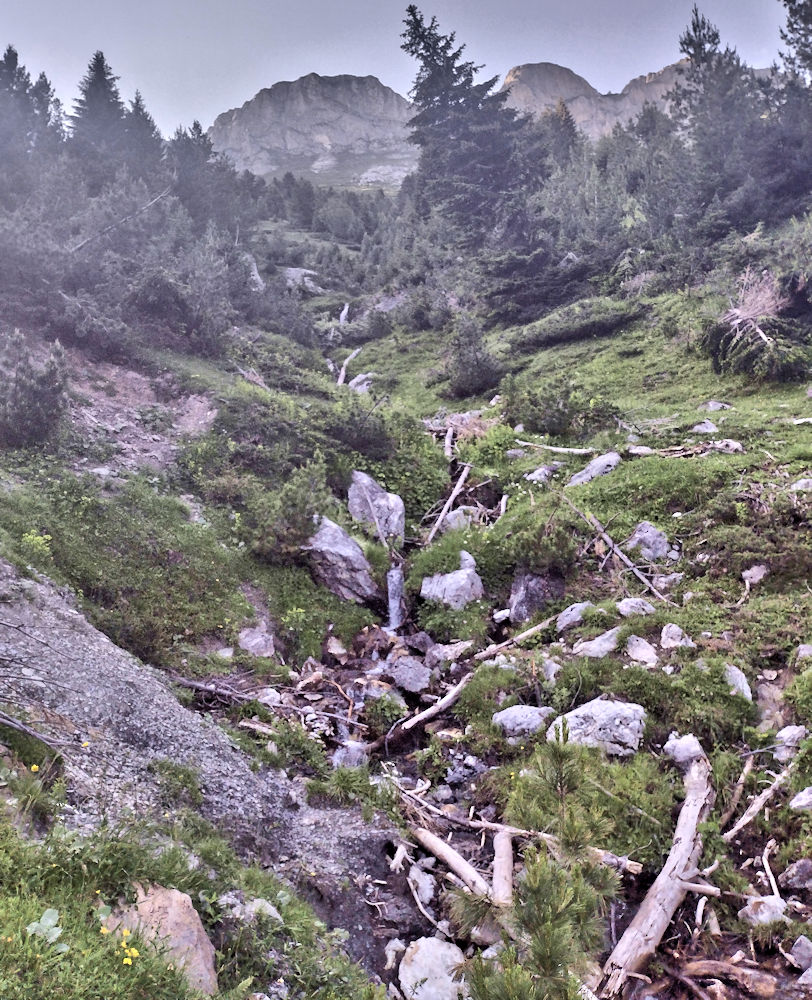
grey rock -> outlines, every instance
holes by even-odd
[[[708,443],[711,449],[728,454],[741,453],[745,450],[741,442],[731,439],[719,439]]]
[[[215,655],[222,659],[227,660],[232,659],[234,654],[234,649],[230,646],[222,647],[216,650]]]
[[[526,450],[519,448],[509,449],[505,452],[505,456],[509,459],[513,460],[518,459],[524,457],[528,454]]]
[[[807,728],[801,725],[789,725],[780,729],[776,735],[775,742],[776,746],[773,752],[773,756],[777,762],[783,764],[787,763],[797,754],[801,743],[807,736]]]
[[[800,935],[796,940],[791,948],[790,953],[803,971],[812,968],[812,941],[804,935]]]
[[[562,669],[562,665],[554,659],[550,657],[542,656],[542,669],[546,682],[554,684],[558,674]]]
[[[670,649],[683,647],[688,648],[696,648],[696,644],[691,640],[679,626],[673,623],[669,623],[662,627],[660,646],[664,649]]]
[[[795,811],[807,811],[812,810],[812,785],[797,793],[789,803],[789,808]]]
[[[761,582],[769,573],[769,568],[765,565],[761,564],[757,564],[743,571],[741,575],[744,581],[752,586]]]
[[[802,660],[812,658],[812,644],[800,644],[796,650],[795,655],[795,662],[797,663]]]
[[[646,520],[638,524],[631,536],[622,543],[621,547],[627,551],[637,550],[642,558],[651,562],[655,562],[668,556],[672,548],[665,533]]]
[[[532,734],[540,730],[555,713],[552,708],[523,705],[516,705],[494,713],[491,722],[500,728],[507,737],[514,737]]]
[[[720,401],[710,400],[700,405],[696,408],[701,411],[707,411],[714,412],[731,409],[732,407],[728,404]]]
[[[352,518],[371,527],[375,532],[379,528],[385,538],[394,538],[403,542],[405,527],[405,509],[403,501],[400,496],[386,491],[369,475],[356,470],[352,474],[352,479],[348,494],[348,509]]]
[[[749,683],[743,671],[738,667],[732,664],[725,664],[724,669],[724,676],[726,681],[730,687],[731,694],[738,694],[748,701],[752,701],[752,694]]]
[[[372,379],[377,377],[377,373],[371,372],[365,372],[356,375],[348,381],[347,385],[349,389],[360,395],[368,394],[371,390],[372,386]]]
[[[473,640],[462,640],[456,643],[444,644],[435,644],[428,649],[425,656],[425,665],[431,670],[439,668],[444,664],[456,662],[463,657],[474,645]]]
[[[636,635],[630,635],[627,641],[626,648],[626,652],[633,661],[652,667],[656,666],[658,662],[658,654],[656,648],[644,638]]]
[[[463,550],[460,554],[460,569],[448,574],[437,574],[423,579],[420,594],[421,598],[445,604],[454,610],[460,610],[468,604],[481,599],[484,595],[484,588],[480,577],[476,572],[476,564],[472,556]]]
[[[573,655],[591,658],[603,658],[617,649],[619,642],[619,634],[622,628],[617,626],[590,640],[580,640],[573,646]]]
[[[263,621],[258,626],[241,629],[238,638],[238,647],[255,657],[272,657],[275,652],[274,637],[268,630],[268,623]]]
[[[563,597],[565,586],[563,578],[553,574],[544,576],[531,573],[521,573],[514,578],[509,599],[509,618],[514,624],[528,621],[536,614],[544,610],[551,601],[555,601]]]
[[[623,599],[615,604],[620,615],[624,617],[628,617],[636,615],[649,615],[655,613],[655,609],[653,605],[643,598],[627,598]]]
[[[410,869],[409,874],[409,880],[412,884],[419,900],[425,906],[429,906],[434,898],[437,886],[436,879],[417,864],[413,864]]]
[[[591,602],[587,601],[570,605],[559,614],[556,620],[556,629],[559,634],[583,622],[583,612],[588,608],[595,607]]]
[[[331,764],[333,768],[355,768],[362,767],[369,762],[369,756],[364,743],[352,740],[347,740],[344,744],[336,749],[331,756]]]
[[[479,510],[477,507],[464,505],[450,511],[443,521],[440,529],[441,533],[445,533],[455,530],[465,529],[478,522]]]
[[[652,582],[656,589],[663,593],[668,593],[681,583],[684,577],[684,573],[673,573],[669,574],[656,575],[652,578]]]
[[[272,687],[265,687],[256,692],[255,699],[262,705],[268,708],[272,708],[282,703],[282,697],[279,691]]]
[[[465,961],[464,953],[453,943],[436,938],[423,937],[412,942],[405,951],[399,967],[398,976],[401,989],[407,1000],[458,1000],[468,997],[468,990],[463,980],[455,978],[456,969]]]
[[[695,425],[690,429],[694,433],[709,434],[718,433],[718,428],[711,420],[706,419]]]
[[[425,690],[431,685],[432,670],[416,657],[408,656],[401,656],[387,664],[386,671],[392,679],[396,686],[402,690],[414,693],[419,693]]]
[[[791,485],[790,490],[794,492],[806,492],[812,490],[812,478],[802,478]]]
[[[338,597],[358,603],[381,599],[382,595],[372,575],[372,570],[360,546],[340,527],[326,517],[322,517],[317,531],[302,548],[308,552],[312,572],[315,579]]]
[[[683,769],[695,760],[705,756],[701,745],[696,737],[692,734],[687,734],[680,736],[676,733],[672,733],[663,748],[666,755]]]
[[[626,450],[628,454],[634,457],[646,457],[655,454],[655,450],[648,446],[634,444],[628,446]]]
[[[812,969],[808,969],[801,974],[797,981],[797,985],[804,987],[806,989],[812,988]]]
[[[611,472],[619,465],[622,460],[620,455],[616,451],[611,451],[590,461],[585,468],[572,476],[566,486],[582,485]]]
[[[785,912],[787,907],[787,902],[776,895],[752,898],[745,906],[738,911],[738,918],[754,926],[759,926],[779,921],[788,922]]]
[[[570,742],[597,748],[612,756],[630,756],[638,749],[644,732],[646,713],[641,705],[611,700],[595,699],[556,719],[547,731],[547,740],[559,740],[565,721]]]
[[[812,858],[802,858],[789,866],[778,878],[778,882],[780,886],[790,889],[812,891]]]
[[[265,899],[260,897],[247,900],[243,899],[241,892],[231,891],[218,898],[217,903],[220,908],[227,911],[238,922],[244,924],[251,924],[259,918],[266,918],[280,924],[284,923],[283,918],[275,906]]]
[[[530,482],[540,484],[544,484],[548,483],[559,469],[562,468],[564,463],[558,462],[553,462],[539,467],[531,472],[524,475],[524,479]]]

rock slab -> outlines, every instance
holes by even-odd
[[[399,495],[388,492],[370,476],[360,471],[353,471],[348,494],[348,508],[352,519],[369,526],[377,533],[378,528],[385,538],[393,538],[403,542],[405,528],[405,508],[403,500]]]
[[[423,579],[419,596],[425,600],[430,600],[445,604],[453,610],[460,610],[470,603],[481,599],[484,595],[484,588],[480,577],[476,572],[476,562],[470,554],[463,550],[460,554],[460,569],[449,574],[437,574]]]
[[[636,752],[642,739],[647,714],[641,705],[611,700],[595,699],[556,719],[547,731],[547,740],[558,740],[561,736],[565,722],[569,741],[581,745],[598,748],[612,756],[629,756]]]
[[[586,484],[594,479],[612,472],[620,463],[622,459],[619,453],[612,451],[591,460],[584,469],[573,475],[566,486],[573,486]]]
[[[454,979],[455,971],[465,960],[463,952],[453,943],[436,938],[421,938],[412,942],[406,950],[400,964],[398,973],[401,990],[409,1000],[460,1000],[469,996],[464,980]]]
[[[342,528],[326,517],[322,517],[317,531],[303,548],[309,553],[311,569],[314,578],[334,594],[342,599],[359,603],[380,599],[382,595],[373,578],[371,568],[360,546]]]

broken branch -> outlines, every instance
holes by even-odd
[[[461,474],[455,486],[440,513],[426,540],[426,545],[430,544],[448,513],[454,501],[461,491],[464,484],[471,470],[471,465],[465,465]]]

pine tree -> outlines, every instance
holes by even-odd
[[[73,142],[80,146],[83,153],[119,151],[124,131],[125,109],[117,87],[118,77],[114,76],[102,52],[98,50],[91,59],[87,72],[79,84],[80,95],[75,104],[73,113],[70,117]]]
[[[129,109],[125,112],[123,121],[122,150],[124,159],[131,176],[148,180],[159,174],[164,154],[164,145],[163,140],[153,118],[147,110],[140,91],[136,90],[135,95]]]
[[[807,81],[812,73],[812,2],[808,0],[780,0],[787,11],[787,26],[780,33],[782,41],[790,48],[787,53],[782,54],[784,63],[788,70],[800,76],[806,77]]]

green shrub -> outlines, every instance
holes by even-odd
[[[639,319],[644,310],[638,302],[620,301],[603,297],[583,299],[558,309],[532,324],[523,328],[511,337],[511,346],[524,354],[551,346],[611,335],[617,330]]]
[[[58,340],[53,346],[43,368],[37,370],[22,335],[16,330],[11,334],[3,334],[0,349],[0,447],[25,447],[40,443],[51,437],[58,427],[67,406],[67,369],[65,355]]]
[[[511,376],[500,388],[507,421],[512,425],[522,423],[527,431],[553,436],[585,437],[599,430],[615,427],[620,411],[608,400],[601,397],[599,393],[590,393],[576,379],[563,377],[545,382],[517,380]]]

